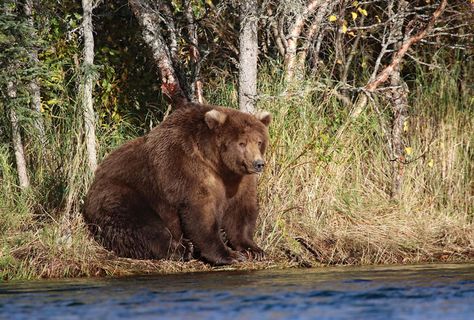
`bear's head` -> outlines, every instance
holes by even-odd
[[[205,113],[205,120],[209,129],[213,131],[215,137],[217,142],[222,163],[231,171],[239,175],[244,175],[262,172],[265,165],[264,154],[269,141],[268,132],[268,127],[271,121],[271,113],[263,111],[253,115],[241,112],[236,110],[224,108],[215,108]]]

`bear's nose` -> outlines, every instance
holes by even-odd
[[[256,171],[259,172],[263,171],[264,165],[265,167],[265,162],[262,160],[255,160],[253,163],[253,165]]]

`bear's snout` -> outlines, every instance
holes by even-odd
[[[260,160],[255,160],[253,163],[254,168],[256,171],[257,172],[262,172],[264,168],[265,164],[264,160],[258,159]]]

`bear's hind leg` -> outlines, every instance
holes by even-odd
[[[147,201],[131,188],[121,185],[114,185],[107,194],[103,196],[98,206],[96,214],[92,215],[95,219],[86,219],[90,229],[99,243],[109,250],[113,251],[119,256],[138,259],[161,259],[170,258],[176,260],[181,260],[190,256],[189,251],[189,246],[182,243],[178,239],[174,239],[170,231],[165,225],[159,215],[148,205]]]

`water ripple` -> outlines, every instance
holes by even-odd
[[[131,319],[221,319],[225,318],[248,319],[380,319],[394,318],[413,319],[471,319],[474,309],[474,265],[440,265],[408,267],[334,268],[303,270],[287,270],[232,273],[228,272],[115,279],[85,279],[70,281],[44,281],[0,284],[0,319]]]

